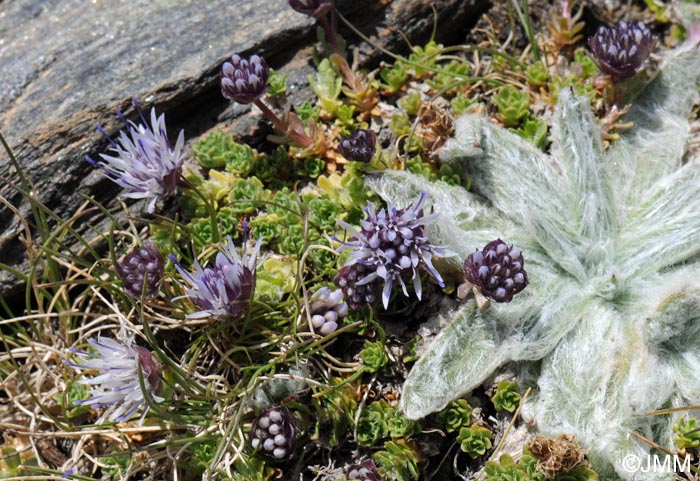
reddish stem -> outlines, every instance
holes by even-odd
[[[264,104],[260,98],[255,98],[254,103],[262,112],[265,117],[272,122],[276,129],[282,133],[285,134],[287,130],[287,125],[268,107]]]
[[[288,118],[283,119],[278,116],[268,107],[264,104],[260,98],[254,99],[254,104],[260,109],[265,117],[272,122],[276,129],[284,135],[284,137],[304,148],[308,147],[314,143],[313,139],[309,137],[303,129],[301,122],[298,117],[294,116],[297,120],[293,125]],[[285,117],[293,116],[295,114],[290,114]]]

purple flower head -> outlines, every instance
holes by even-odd
[[[232,240],[229,235],[226,243],[217,255],[213,266],[204,268],[195,260],[193,273],[189,273],[180,265],[172,254],[168,257],[174,262],[177,269],[189,286],[184,297],[188,297],[201,310],[189,315],[188,318],[204,318],[208,317],[227,318],[234,318],[240,316],[247,308],[252,292],[256,269],[257,257],[262,240],[259,239],[250,256],[244,252],[242,258],[236,253]]]
[[[298,12],[309,16],[318,17],[327,11],[333,4],[333,0],[289,0],[289,4],[292,9]]]
[[[268,86],[269,68],[263,58],[257,55],[253,55],[247,59],[236,54],[231,57],[231,61],[225,62],[222,67],[221,78],[221,91],[223,96],[228,99],[243,104],[247,104],[251,103],[263,95]]]
[[[602,71],[612,77],[616,81],[632,77],[642,69],[644,63],[649,56],[654,44],[654,38],[646,25],[641,22],[620,22],[613,27],[599,27],[595,35],[588,39],[588,44],[594,59]]]
[[[429,243],[425,233],[425,224],[435,219],[435,215],[424,216],[423,205],[426,199],[426,193],[421,193],[419,200],[403,209],[397,209],[389,203],[386,209],[375,212],[374,206],[370,202],[365,209],[367,216],[361,223],[361,232],[340,219],[337,223],[351,233],[352,237],[340,247],[339,251],[352,249],[349,259],[334,281],[342,289],[348,303],[352,308],[356,304],[354,295],[357,288],[371,284],[380,279],[384,282],[381,296],[384,307],[387,308],[393,286],[397,283],[401,284],[404,295],[409,296],[404,280],[410,273],[416,295],[421,300],[422,288],[419,269],[425,270],[444,288],[444,283],[439,273],[432,264],[433,256],[443,257],[451,254]],[[356,265],[363,267],[362,276],[353,280],[350,275],[359,273],[345,268]]]
[[[366,163],[370,162],[376,151],[376,141],[377,137],[374,131],[366,129],[355,129],[348,137],[341,140],[338,146],[339,152],[347,159]]]
[[[251,446],[263,454],[275,460],[281,461],[286,460],[292,457],[296,443],[296,437],[297,431],[296,420],[287,407],[280,406],[271,406],[263,411],[254,421],[252,427],[250,437]]]
[[[463,265],[466,279],[473,284],[479,287],[483,295],[497,302],[510,302],[513,296],[523,290],[528,284],[527,274],[524,269],[524,259],[519,249],[507,246],[500,238],[487,244],[483,250],[474,252],[468,256]]]
[[[151,108],[151,124],[150,127],[134,98],[133,103],[140,116],[142,123],[127,121],[118,109],[117,114],[126,125],[115,141],[109,138],[100,125],[97,130],[110,141],[111,145],[107,154],[100,154],[101,160],[95,161],[89,156],[85,158],[89,163],[102,169],[109,178],[124,188],[126,192],[122,194],[123,198],[148,199],[147,210],[150,213],[154,211],[157,200],[171,193],[175,190],[179,173],[185,157],[183,152],[184,140],[184,131],[180,131],[174,148],[168,140],[163,113],[157,118],[155,108]]]
[[[157,292],[158,286],[164,272],[164,264],[162,255],[153,241],[147,240],[142,246],[127,254],[123,260],[116,265],[116,270],[124,285],[125,291],[130,295],[136,297],[140,297],[145,286],[145,294],[149,296]]]
[[[91,397],[85,400],[75,401],[76,405],[89,404],[92,409],[107,407],[97,423],[101,423],[105,420],[121,422],[130,419],[139,409],[144,408],[143,417],[147,410],[147,403],[139,381],[139,368],[142,372],[144,385],[150,397],[157,402],[162,402],[163,398],[158,396],[162,390],[161,369],[160,365],[149,350],[135,344],[133,336],[124,342],[107,338],[89,339],[88,343],[97,352],[93,353],[73,348],[69,349],[80,356],[84,362],[78,364],[65,361],[65,364],[73,367],[98,371],[98,375],[90,379],[84,378],[77,382],[92,386]]]

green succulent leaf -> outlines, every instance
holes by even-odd
[[[518,391],[518,383],[505,380],[499,383],[496,389],[496,391],[491,400],[495,408],[499,411],[504,410],[508,412],[513,413],[518,406],[521,397]]]
[[[700,446],[700,427],[698,424],[698,420],[693,418],[685,419],[685,417],[681,417],[673,426],[674,438],[675,447],[680,451],[690,448],[696,448]]]
[[[275,303],[280,301],[284,295],[293,291],[296,285],[295,279],[296,267],[296,262],[288,258],[274,257],[269,257],[258,267],[256,275],[255,298],[265,302]]]
[[[486,481],[529,481],[529,477],[527,475],[514,461],[509,455],[502,455],[498,462],[488,461],[483,469],[486,474]]]
[[[481,426],[462,427],[457,437],[461,450],[474,459],[485,454],[487,450],[492,448],[491,438],[492,434],[489,429]]]
[[[355,400],[353,386],[348,384],[337,387],[322,397],[320,401],[320,405],[317,410],[318,414],[316,422],[315,430],[312,437],[319,440],[329,447],[339,446],[344,441],[348,428],[352,425],[357,408],[357,401]],[[338,385],[340,380],[332,380],[331,385]]]
[[[395,94],[402,88],[407,81],[409,77],[408,69],[406,63],[397,62],[392,66],[383,68],[380,72],[380,77],[383,82],[382,87],[386,94]]]
[[[532,117],[527,117],[520,128],[513,130],[519,135],[530,142],[539,149],[544,149],[548,143],[547,138],[548,130],[546,122],[540,119]]]
[[[266,93],[269,97],[276,97],[282,95],[286,92],[286,75],[283,74],[271,68],[270,71],[268,81],[268,87]]]
[[[469,97],[465,95],[457,95],[452,99],[450,103],[455,114],[460,115],[469,109],[469,108],[478,103],[478,97]]]
[[[318,98],[319,106],[328,113],[334,115],[338,108],[343,105],[342,101],[338,100],[342,86],[342,78],[337,75],[331,63],[328,59],[323,59],[319,65],[315,76],[309,76],[309,80],[311,87]]]
[[[420,92],[413,90],[408,93],[400,98],[397,102],[399,106],[403,108],[409,115],[417,115],[422,103],[422,100]]]
[[[472,408],[466,400],[460,399],[449,403],[447,407],[440,413],[439,418],[444,425],[447,432],[453,432],[457,431],[463,427],[468,427],[471,423]]]
[[[375,445],[382,439],[389,435],[388,421],[394,415],[394,410],[390,407],[386,401],[376,401],[370,404],[362,411],[357,423],[356,429],[357,435],[357,441],[361,446],[370,447]]]
[[[274,214],[264,215],[258,216],[252,219],[249,224],[251,231],[252,238],[263,238],[263,245],[269,245],[277,241],[281,237],[282,230],[279,217]]]
[[[413,443],[401,440],[385,442],[384,450],[376,452],[372,457],[379,467],[379,471],[383,480],[392,481],[410,481],[419,479],[420,472],[418,467],[419,461],[418,451]]]
[[[529,85],[533,87],[538,88],[544,86],[547,82],[549,78],[549,73],[546,66],[541,62],[537,62],[527,67],[526,72],[526,78]]]
[[[411,420],[401,415],[398,411],[394,411],[394,415],[388,419],[387,423],[389,434],[391,438],[402,438],[407,439],[421,432],[421,426],[419,422],[415,420]]]
[[[529,94],[525,91],[521,91],[512,86],[500,87],[497,94],[492,98],[505,125],[510,126],[518,125],[523,118],[529,114]]]
[[[265,190],[261,181],[255,177],[252,176],[244,179],[235,179],[233,183],[233,187],[228,195],[229,207],[239,214],[254,214],[261,205],[259,201],[263,201],[268,199],[270,192]]]
[[[192,152],[196,158],[204,168],[210,169],[215,168],[223,168],[226,164],[226,159],[225,155],[231,145],[235,142],[232,135],[226,134],[219,130],[212,133],[202,140],[196,143],[192,147]]]
[[[382,369],[388,363],[388,356],[385,349],[384,343],[380,341],[373,342],[366,340],[363,348],[359,355],[362,362],[364,369],[369,372],[376,372]]]

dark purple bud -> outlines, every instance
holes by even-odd
[[[519,249],[507,246],[500,238],[487,244],[483,250],[474,252],[468,256],[463,265],[466,279],[480,288],[482,294],[496,302],[510,302],[513,296],[524,289],[528,283],[527,275],[524,269],[524,261],[522,253]]]
[[[376,141],[377,137],[375,131],[364,129],[356,129],[346,138],[341,141],[338,146],[339,152],[347,159],[366,163],[370,162],[376,151]]]
[[[311,16],[317,17],[322,14],[333,5],[332,0],[289,0],[289,4],[292,9],[300,13]]]
[[[380,278],[376,277],[368,281],[366,278],[372,274],[372,269],[362,264],[358,263],[342,267],[334,279],[334,284],[341,289],[347,305],[352,309],[358,309],[364,305],[372,305],[378,300],[381,290]]]
[[[221,78],[221,87],[222,95],[226,98],[242,104],[247,104],[251,103],[264,94],[268,86],[269,68],[263,58],[257,55],[253,55],[247,59],[235,54],[231,58],[231,62],[225,62],[222,67]]]
[[[347,475],[346,476],[349,481],[381,481],[381,477],[375,463],[370,459],[366,459],[360,463],[347,466],[346,471]]]
[[[144,347],[133,344],[133,347],[138,354],[139,362],[144,375],[152,394],[160,394],[162,390],[161,367],[151,351]]]
[[[250,442],[252,447],[259,452],[277,461],[282,461],[290,459],[294,453],[297,431],[296,420],[287,407],[280,406],[271,406],[263,411],[253,423],[250,438]]]
[[[116,265],[116,270],[124,285],[125,291],[130,295],[136,297],[140,297],[145,286],[145,294],[149,296],[153,295],[157,292],[159,283],[164,273],[164,265],[163,258],[155,243],[149,240],[145,242],[141,247],[137,248],[126,256],[123,260]]]
[[[611,76],[614,82],[634,76],[641,70],[654,45],[654,39],[648,27],[641,22],[620,22],[613,27],[600,26],[596,34],[588,39],[588,44],[594,59],[602,71]]]

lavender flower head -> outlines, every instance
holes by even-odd
[[[158,396],[162,388],[160,365],[149,350],[135,344],[133,336],[124,342],[107,338],[88,339],[88,343],[97,352],[93,353],[73,348],[69,349],[83,358],[80,364],[63,361],[67,365],[81,369],[97,370],[100,374],[89,379],[85,378],[78,380],[79,383],[92,386],[91,397],[85,400],[75,401],[76,405],[89,404],[92,409],[107,408],[99,419],[98,424],[106,420],[121,422],[128,420],[139,410],[143,408],[143,417],[147,411],[146,394],[142,391],[139,379],[139,368],[143,374],[143,382],[149,397],[156,402],[162,402],[163,398]]]
[[[263,95],[268,86],[269,68],[264,59],[257,55],[253,55],[247,59],[242,57],[238,54],[234,54],[229,62],[225,62],[222,67],[221,78],[221,91],[223,96],[228,99],[243,104],[250,104]]]
[[[391,292],[396,282],[401,285],[404,295],[408,297],[408,292],[403,278],[410,274],[416,295],[421,300],[422,288],[419,269],[426,270],[442,288],[444,284],[442,277],[432,264],[433,256],[444,257],[452,254],[429,243],[425,233],[425,224],[435,219],[436,215],[424,216],[423,209],[427,194],[421,193],[419,200],[403,209],[397,209],[389,203],[387,208],[376,212],[373,205],[369,203],[365,210],[367,217],[361,223],[361,232],[340,219],[337,223],[351,233],[352,237],[340,247],[339,251],[352,250],[350,257],[335,279],[335,284],[342,288],[348,304],[355,309],[360,299],[355,299],[356,289],[380,281],[384,282],[381,296],[384,308],[388,307]],[[361,271],[362,277],[351,278]],[[351,269],[356,265],[359,269]]]
[[[117,114],[126,126],[115,141],[109,138],[101,126],[97,129],[111,144],[108,153],[99,154],[102,160],[95,161],[89,156],[85,158],[89,163],[102,169],[108,178],[123,187],[127,191],[121,195],[127,198],[148,199],[147,212],[153,213],[157,199],[167,196],[175,190],[179,173],[185,157],[183,152],[184,140],[184,131],[180,131],[174,148],[170,143],[167,136],[164,115],[157,116],[154,107],[151,111],[151,126],[146,120],[134,98],[133,103],[140,116],[142,123],[127,121],[118,109]]]
[[[614,82],[634,76],[641,70],[644,63],[650,54],[654,44],[654,39],[648,27],[641,22],[620,22],[613,27],[600,26],[595,34],[587,40],[594,59],[602,71],[611,76]]]
[[[234,318],[240,316],[247,308],[252,292],[256,269],[257,257],[263,238],[259,239],[250,256],[244,251],[243,256],[239,258],[230,235],[226,243],[218,254],[212,267],[202,268],[198,261],[194,261],[194,273],[189,273],[180,265],[172,254],[168,257],[175,263],[177,269],[183,278],[190,286],[185,295],[177,298],[188,297],[201,310],[186,316],[190,318],[204,318],[208,317],[225,318]]]
[[[377,137],[374,131],[366,129],[356,129],[347,137],[341,140],[338,146],[339,152],[347,159],[366,163],[370,162],[376,151],[376,141]]]

